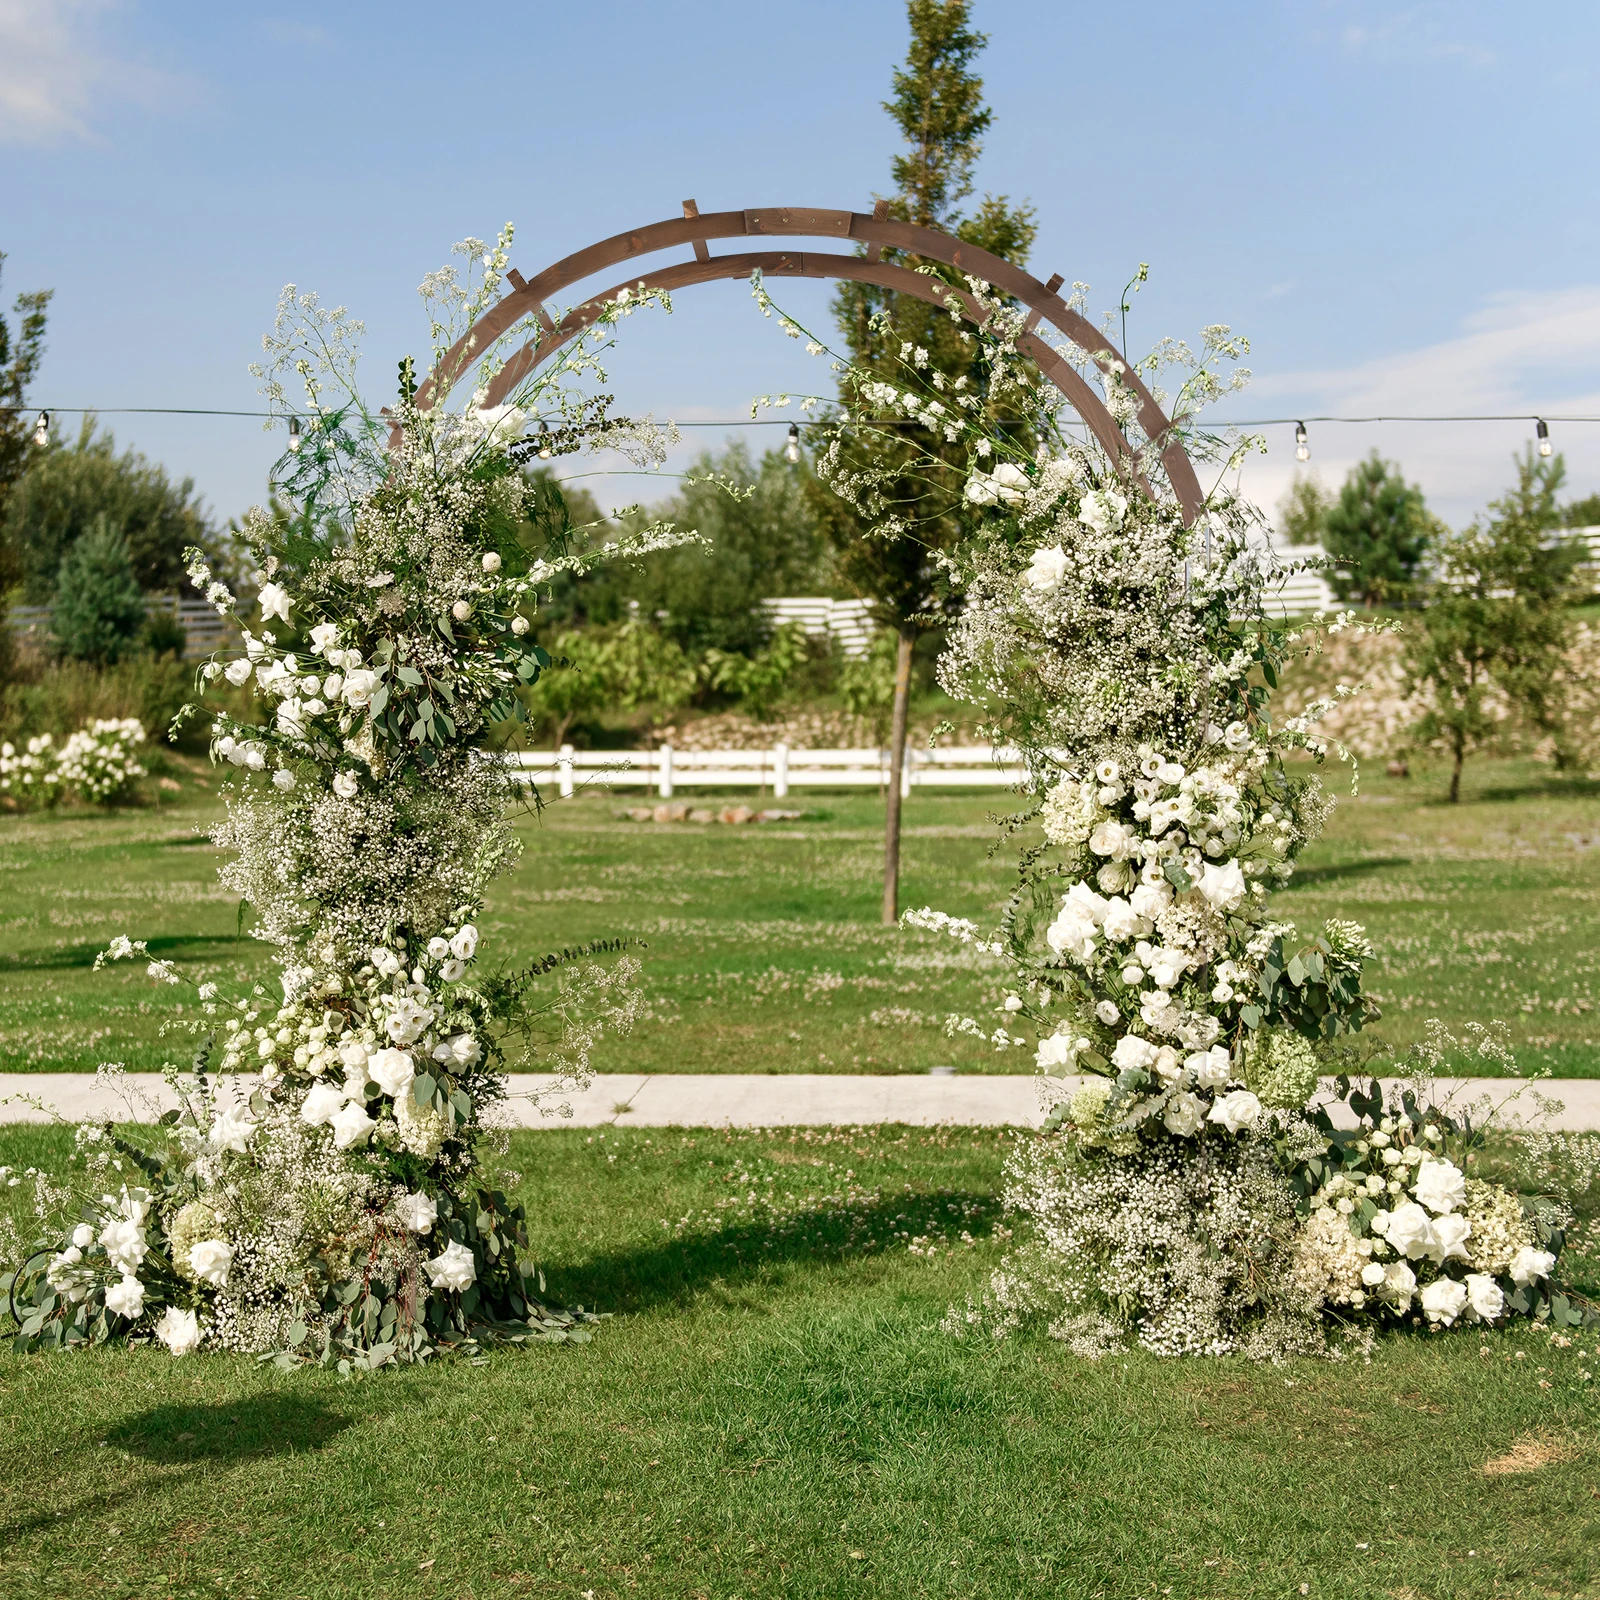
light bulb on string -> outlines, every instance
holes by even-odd
[[[297,416],[291,416],[289,420],[289,433],[288,448],[293,453],[297,453],[301,450],[302,438],[301,422]]]
[[[540,445],[538,452],[539,459],[546,460],[551,459],[553,452],[549,439],[550,429],[547,421],[541,420],[539,427]]]
[[[1538,455],[1543,458],[1549,458],[1553,452],[1553,447],[1549,437],[1549,429],[1547,423],[1541,418],[1535,418]]]
[[[33,443],[40,448],[48,447],[50,440],[50,413],[42,410],[38,415],[33,436]]]
[[[801,459],[801,452],[800,431],[797,424],[791,423],[788,428],[785,452],[788,461],[792,464],[798,464]]]
[[[1296,448],[1295,453],[1296,459],[1301,462],[1309,461],[1311,454],[1308,441],[1307,430],[1303,421],[1297,421],[1295,431]]]

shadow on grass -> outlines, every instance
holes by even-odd
[[[107,1431],[106,1443],[156,1466],[180,1469],[157,1481],[164,1488],[233,1464],[319,1450],[354,1423],[316,1397],[286,1393],[268,1393],[215,1404],[163,1404],[126,1419]],[[60,1528],[64,1521],[90,1513],[103,1514],[128,1501],[149,1497],[153,1485],[144,1480],[110,1492],[87,1495],[67,1511],[53,1506],[0,1526],[0,1549],[41,1529]]]
[[[988,1237],[1001,1213],[999,1197],[990,1193],[948,1190],[925,1194],[898,1194],[856,1204],[768,1214],[714,1228],[691,1223],[683,1234],[548,1269],[552,1290],[568,1302],[614,1313],[642,1312],[660,1304],[683,1303],[713,1285],[736,1288],[777,1270],[869,1262],[920,1239],[954,1245],[964,1231],[976,1240]]]
[[[1391,856],[1382,858],[1371,858],[1317,867],[1297,866],[1289,887],[1295,889],[1364,877],[1379,872],[1412,865],[1410,857]]]
[[[47,951],[21,951],[0,958],[10,969],[35,971],[92,969],[96,958],[106,948],[103,941]],[[151,957],[172,956],[175,960],[198,959],[211,946],[235,947],[244,941],[230,932],[207,935],[188,935],[150,938],[147,942]]]
[[[1600,783],[1577,773],[1561,774],[1552,771],[1520,782],[1490,784],[1478,789],[1471,781],[1471,769],[1469,765],[1461,801],[1452,805],[1446,787],[1437,793],[1417,796],[1422,805],[1446,809],[1464,809],[1476,803],[1510,803],[1535,798],[1568,799],[1600,799]]]

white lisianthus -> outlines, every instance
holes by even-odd
[[[475,925],[469,923],[462,926],[449,941],[451,951],[459,960],[470,961],[474,956],[477,948],[479,935]]]
[[[341,1089],[330,1083],[315,1083],[307,1094],[300,1108],[300,1115],[303,1121],[312,1126],[319,1126],[330,1122],[346,1103],[346,1097]]]
[[[172,1355],[181,1356],[193,1352],[201,1342],[201,1333],[196,1312],[169,1306],[154,1326],[154,1334],[169,1350]]]
[[[1109,999],[1098,1001],[1095,1008],[1096,1019],[1106,1026],[1112,1026],[1119,1020],[1121,1014],[1118,1007]]]
[[[277,618],[288,622],[291,608],[291,601],[288,592],[280,585],[274,582],[268,582],[261,587],[259,601],[263,621]]]
[[[362,1105],[349,1101],[330,1120],[336,1146],[341,1149],[349,1149],[365,1143],[376,1125],[374,1119],[368,1116]]]
[[[274,772],[272,780],[276,788],[283,792],[293,791],[297,783],[293,772],[285,768],[280,768]]]
[[[451,1241],[442,1255],[424,1262],[433,1288],[458,1291],[465,1290],[474,1282],[476,1274],[473,1253],[458,1241]]]
[[[241,687],[251,675],[253,668],[250,658],[244,657],[229,663],[223,670],[223,674],[229,683],[235,687]]]
[[[328,652],[336,647],[340,631],[337,623],[325,622],[312,627],[309,637],[313,653],[326,656]]]
[[[1419,1167],[1415,1187],[1416,1198],[1436,1215],[1443,1216],[1466,1204],[1465,1175],[1449,1160],[1428,1159]]]
[[[404,1195],[396,1203],[396,1213],[403,1226],[412,1232],[423,1234],[431,1231],[437,1219],[437,1205],[433,1198],[425,1193],[416,1192]]]
[[[1088,961],[1097,947],[1096,934],[1098,930],[1094,922],[1081,907],[1068,901],[1046,932],[1046,939],[1051,948],[1061,954],[1069,954],[1081,961]]]
[[[458,1070],[467,1069],[477,1064],[483,1054],[476,1037],[461,1032],[440,1042],[433,1051],[433,1059]]]
[[[426,947],[426,953],[429,959],[437,962],[446,958],[450,952],[448,942],[443,938],[436,936],[430,939]]]
[[[208,1239],[195,1244],[189,1251],[188,1263],[196,1278],[219,1288],[226,1285],[234,1253],[233,1247],[222,1239]]]
[[[334,794],[343,799],[353,799],[359,791],[359,781],[353,773],[348,771],[340,771],[332,780],[331,787]]]
[[[415,1042],[427,1029],[434,1020],[435,1012],[409,998],[401,998],[393,1003],[385,1020],[385,1030],[392,1041],[398,1045],[409,1045]]]
[[[362,709],[368,706],[379,685],[379,679],[377,673],[369,669],[360,668],[346,672],[342,687],[342,696],[346,704],[355,709]]]
[[[1469,1273],[1465,1280],[1470,1310],[1474,1318],[1492,1322],[1503,1314],[1505,1306],[1504,1294],[1493,1277],[1479,1273]]]
[[[1451,1326],[1468,1304],[1469,1296],[1466,1285],[1447,1277],[1439,1277],[1424,1287],[1420,1297],[1421,1309],[1429,1319],[1447,1326]]]
[[[415,1067],[413,1057],[407,1051],[387,1046],[372,1053],[367,1062],[368,1073],[384,1092],[397,1099],[408,1091],[415,1077]]]
[[[1520,1287],[1529,1287],[1538,1279],[1547,1277],[1555,1265],[1555,1256],[1550,1252],[1526,1245],[1518,1250],[1509,1265],[1509,1272],[1514,1284]]]
[[[1103,927],[1107,939],[1118,942],[1124,942],[1150,932],[1149,925],[1132,908],[1127,900],[1117,896],[1109,901],[1104,917]]]
[[[1217,1123],[1233,1134],[1254,1124],[1260,1114],[1261,1104],[1257,1096],[1248,1090],[1240,1089],[1221,1095],[1213,1104],[1206,1120]]]
[[[257,1124],[246,1107],[229,1107],[219,1112],[214,1119],[209,1138],[209,1142],[213,1150],[231,1150],[238,1153],[245,1153],[257,1130]]]
[[[1140,916],[1153,921],[1171,907],[1174,898],[1170,885],[1162,878],[1154,883],[1143,882],[1134,890],[1130,898],[1131,906]]]
[[[1126,515],[1128,504],[1126,497],[1113,490],[1093,490],[1083,495],[1078,515],[1079,520],[1096,532],[1105,535],[1121,525]]]
[[[466,974],[467,966],[465,961],[453,957],[441,964],[439,971],[440,980],[448,984],[458,981]]]
[[[86,1249],[93,1243],[95,1235],[92,1225],[86,1222],[77,1224],[71,1236],[71,1245],[81,1250]]]
[[[1048,593],[1060,588],[1070,564],[1069,559],[1061,544],[1048,547],[1041,547],[1035,550],[1025,576],[1029,587],[1037,591]]]
[[[137,1319],[143,1312],[144,1286],[136,1277],[124,1276],[118,1284],[108,1287],[105,1294],[105,1303],[108,1310],[130,1320]]]
[[[1140,954],[1149,973],[1159,987],[1167,991],[1176,986],[1188,968],[1189,958],[1183,951],[1161,947],[1151,951],[1147,958],[1141,948]]]

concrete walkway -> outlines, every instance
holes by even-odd
[[[754,1127],[891,1123],[970,1126],[1036,1126],[1041,1120],[1038,1079],[1030,1075],[985,1076],[723,1075],[598,1075],[583,1094],[570,1097],[572,1117],[545,1116],[525,1098],[549,1080],[513,1075],[507,1110],[512,1124],[525,1127],[675,1126]],[[13,1097],[28,1094],[73,1120],[97,1114],[130,1115],[120,1101],[98,1088],[91,1074],[0,1075],[0,1121],[44,1121],[48,1115]],[[1542,1084],[1541,1092],[1565,1105],[1548,1126],[1573,1130],[1600,1130],[1600,1080],[1565,1080]],[[1517,1087],[1511,1080],[1439,1080],[1440,1091],[1454,1090],[1460,1103],[1488,1094],[1498,1103]],[[125,1082],[162,1110],[176,1103],[158,1075],[129,1075]],[[1526,1118],[1534,1113],[1530,1095],[1519,1106]]]

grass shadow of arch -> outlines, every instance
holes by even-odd
[[[891,1194],[859,1205],[814,1207],[772,1213],[718,1229],[705,1230],[547,1267],[552,1289],[567,1301],[623,1315],[686,1302],[712,1287],[738,1288],[770,1276],[805,1269],[869,1263],[920,1236],[956,1241],[964,1230],[976,1240],[986,1238],[1002,1215],[998,1195],[966,1190]]]
[[[316,1396],[289,1392],[267,1392],[260,1395],[206,1404],[166,1403],[125,1419],[106,1433],[107,1443],[158,1465],[201,1463],[220,1465],[319,1450],[352,1425],[354,1420]]]
[[[1412,866],[1412,858],[1402,856],[1386,856],[1312,867],[1297,866],[1288,886],[1291,890],[1371,876],[1375,873]]]
[[[147,941],[149,956],[169,958],[179,967],[186,961],[235,954],[240,941],[233,933],[154,936]],[[77,944],[61,949],[31,951],[25,949],[0,957],[9,969],[35,971],[92,969],[96,959],[106,947],[103,942]]]

